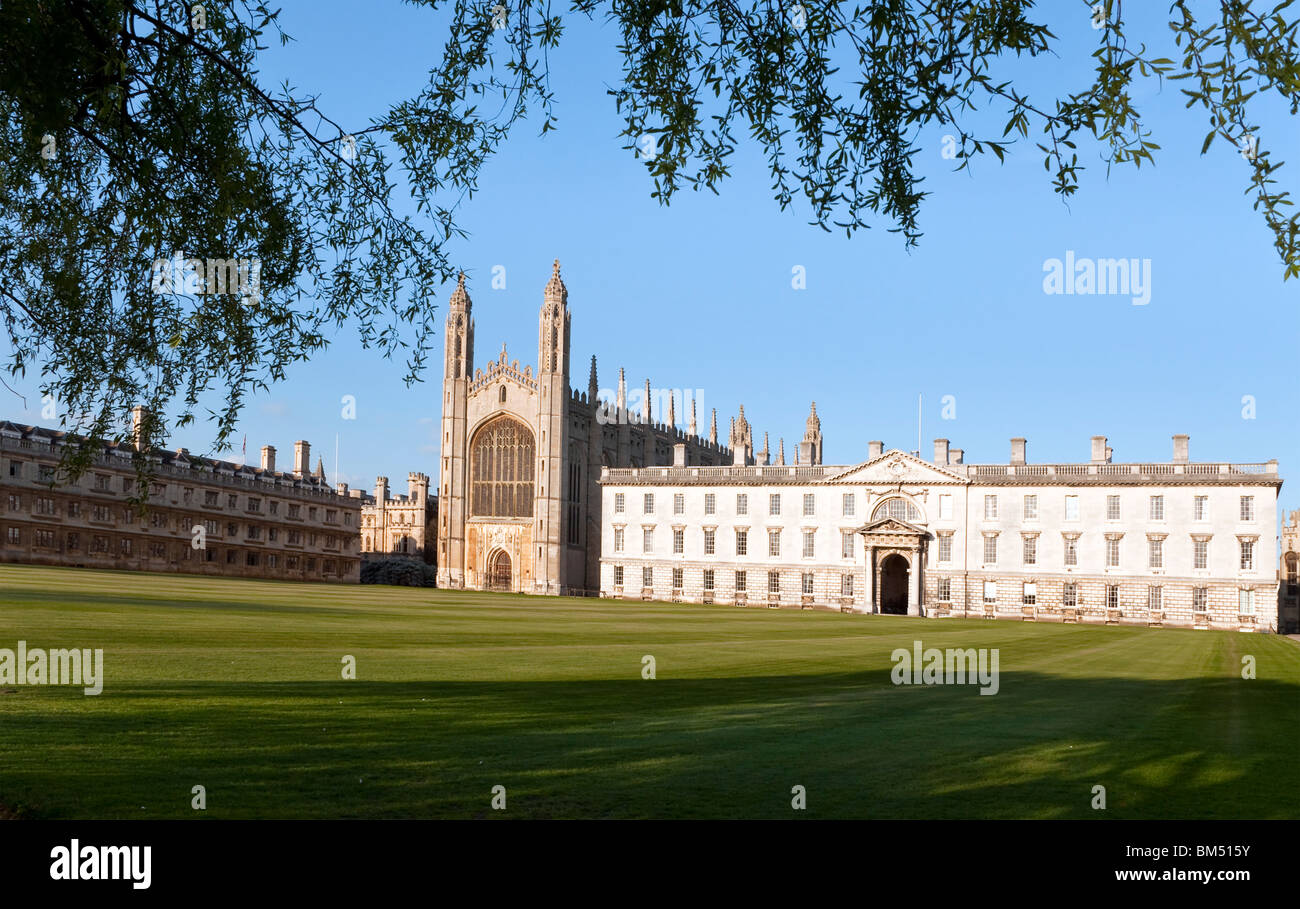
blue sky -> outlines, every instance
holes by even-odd
[[[561,259],[572,315],[572,384],[585,390],[590,355],[598,354],[601,387],[612,387],[623,365],[631,387],[702,389],[702,405],[718,409],[721,434],[740,403],[757,432],[784,438],[791,461],[812,399],[822,418],[827,463],[864,461],[869,439],[907,450],[917,445],[917,394],[923,395],[922,453],[928,457],[934,437],[948,437],[973,462],[1007,461],[1010,436],[1027,436],[1030,462],[1087,460],[1091,434],[1108,435],[1116,461],[1169,460],[1172,433],[1189,433],[1193,460],[1281,461],[1283,508],[1300,507],[1295,386],[1297,281],[1284,284],[1268,231],[1243,194],[1248,165],[1221,140],[1202,158],[1205,114],[1185,109],[1176,83],[1147,84],[1135,98],[1162,148],[1154,168],[1106,170],[1096,147],[1081,144],[1082,190],[1066,205],[1054,194],[1033,141],[1017,143],[1001,167],[993,157],[960,174],[941,155],[944,130],[934,129],[917,161],[932,194],[921,211],[922,244],[909,252],[885,222],[850,239],[810,227],[804,210],[779,211],[757,150],[743,150],[720,196],[684,191],[665,209],[650,198],[653,183],[617,136],[622,123],[606,90],[620,75],[610,27],[569,17],[569,35],[550,61],[560,129],[541,138],[526,124],[482,173],[479,192],[461,212],[470,236],[453,249],[468,275],[474,305],[478,366],[497,355],[503,342],[521,363],[536,363],[537,314],[552,259]],[[402,366],[361,349],[345,328],[327,353],[290,371],[288,381],[250,402],[241,426],[251,461],[262,444],[275,444],[286,461],[296,438],[310,439],[331,477],[369,488],[381,473],[403,491],[407,471],[437,474],[440,360],[434,358],[422,384],[405,387]],[[336,121],[357,125],[419,89],[444,42],[440,15],[394,1],[286,0],[280,20],[297,43],[268,51],[261,69],[272,83],[285,78],[313,93]],[[1043,292],[1043,262],[1071,250],[1079,257],[1151,259],[1152,301],[1136,307],[1127,296],[1050,296]],[[1051,4],[1052,27],[1062,38],[1061,57],[1012,68],[1040,99],[1088,85],[1092,33],[1084,5]],[[1300,137],[1295,121],[1279,115],[1266,123],[1261,140],[1284,159]],[[175,434],[169,444],[206,452],[212,429],[202,425]],[[1160,3],[1155,18],[1129,28],[1153,45],[1168,44]],[[40,422],[34,382],[18,386],[35,406],[24,415],[15,400],[10,417]],[[493,265],[506,266],[506,290],[490,289]],[[356,419],[341,419],[343,395],[356,397]],[[940,419],[944,395],[955,396],[956,419]],[[806,269],[806,290],[791,289],[792,267]],[[1255,419],[1243,419],[1244,395],[1255,398]]]

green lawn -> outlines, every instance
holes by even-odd
[[[105,693],[86,698],[78,687],[0,687],[0,814],[55,818],[259,817],[1299,817],[1300,646],[1282,637],[1230,632],[1087,627],[977,620],[934,620],[348,586],[328,586],[0,565],[0,646],[104,648]],[[893,686],[890,653],[918,639],[927,647],[1000,648],[1000,694],[981,697],[974,686]],[[191,786],[206,786],[208,811],[191,810]],[[806,786],[808,811],[790,810],[793,785]],[[1240,679],[1241,656],[1257,657],[1257,680]],[[507,788],[507,811],[490,811],[491,789]],[[341,680],[343,655],[357,658],[358,680]],[[1091,789],[1106,786],[1108,810],[1091,810]],[[657,679],[642,679],[642,656],[655,656]]]

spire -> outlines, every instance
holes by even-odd
[[[675,393],[671,393],[669,397],[668,424],[670,428],[675,428],[676,424],[675,405]]]
[[[616,406],[619,412],[625,411],[627,406],[627,392],[624,369],[620,367],[617,393]]]
[[[598,393],[597,364],[597,359],[594,354],[591,359],[591,364],[589,378],[588,399],[590,403],[595,404]]]
[[[647,377],[645,384],[645,399],[643,409],[643,422],[648,425],[652,425],[651,388],[650,381]]]
[[[709,439],[710,444],[717,446],[718,441],[717,423],[716,412],[716,408],[712,408],[712,412]]]
[[[323,466],[323,459],[318,455],[318,464],[314,476],[324,484],[326,477]]]
[[[820,419],[817,414],[815,402],[812,402],[809,416],[806,422],[806,430],[804,438],[798,446],[798,451],[796,457],[796,463],[803,463],[813,465],[821,464],[823,446]]]
[[[784,443],[783,437],[779,439],[779,447],[777,465],[785,465]]]
[[[691,403],[691,413],[688,428],[688,436],[697,437],[696,406],[696,400],[694,396],[692,396]]]
[[[547,301],[558,301],[563,305],[567,305],[567,289],[561,277],[559,259],[554,260],[552,275],[545,288],[544,297]]]
[[[763,446],[760,452],[757,453],[757,460],[760,465],[770,465],[769,435],[765,430],[763,440]]]
[[[465,276],[462,270],[458,276],[458,282],[449,299],[449,306],[452,308],[461,308],[468,309],[470,306],[470,300],[465,287]]]

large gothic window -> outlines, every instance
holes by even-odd
[[[886,517],[911,522],[917,522],[920,518],[919,510],[909,501],[900,497],[894,497],[881,502],[873,511],[872,520],[878,520]]]
[[[509,417],[499,417],[478,431],[471,447],[471,473],[470,506],[472,515],[498,517],[533,517],[535,447],[533,435],[524,425]]]

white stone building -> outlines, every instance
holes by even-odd
[[[852,467],[820,464],[821,433],[814,411],[798,465],[695,466],[679,447],[675,466],[601,470],[602,522],[600,585],[602,596],[743,605],[826,607],[865,613],[977,616],[1278,631],[1277,463],[1194,463],[1188,458],[1188,436],[1174,436],[1173,459],[1165,463],[1114,463],[1104,437],[1093,437],[1090,460],[1065,464],[1029,464],[1024,439],[1013,439],[1008,464],[964,464],[963,453],[939,438],[931,461],[872,442],[868,460]]]

